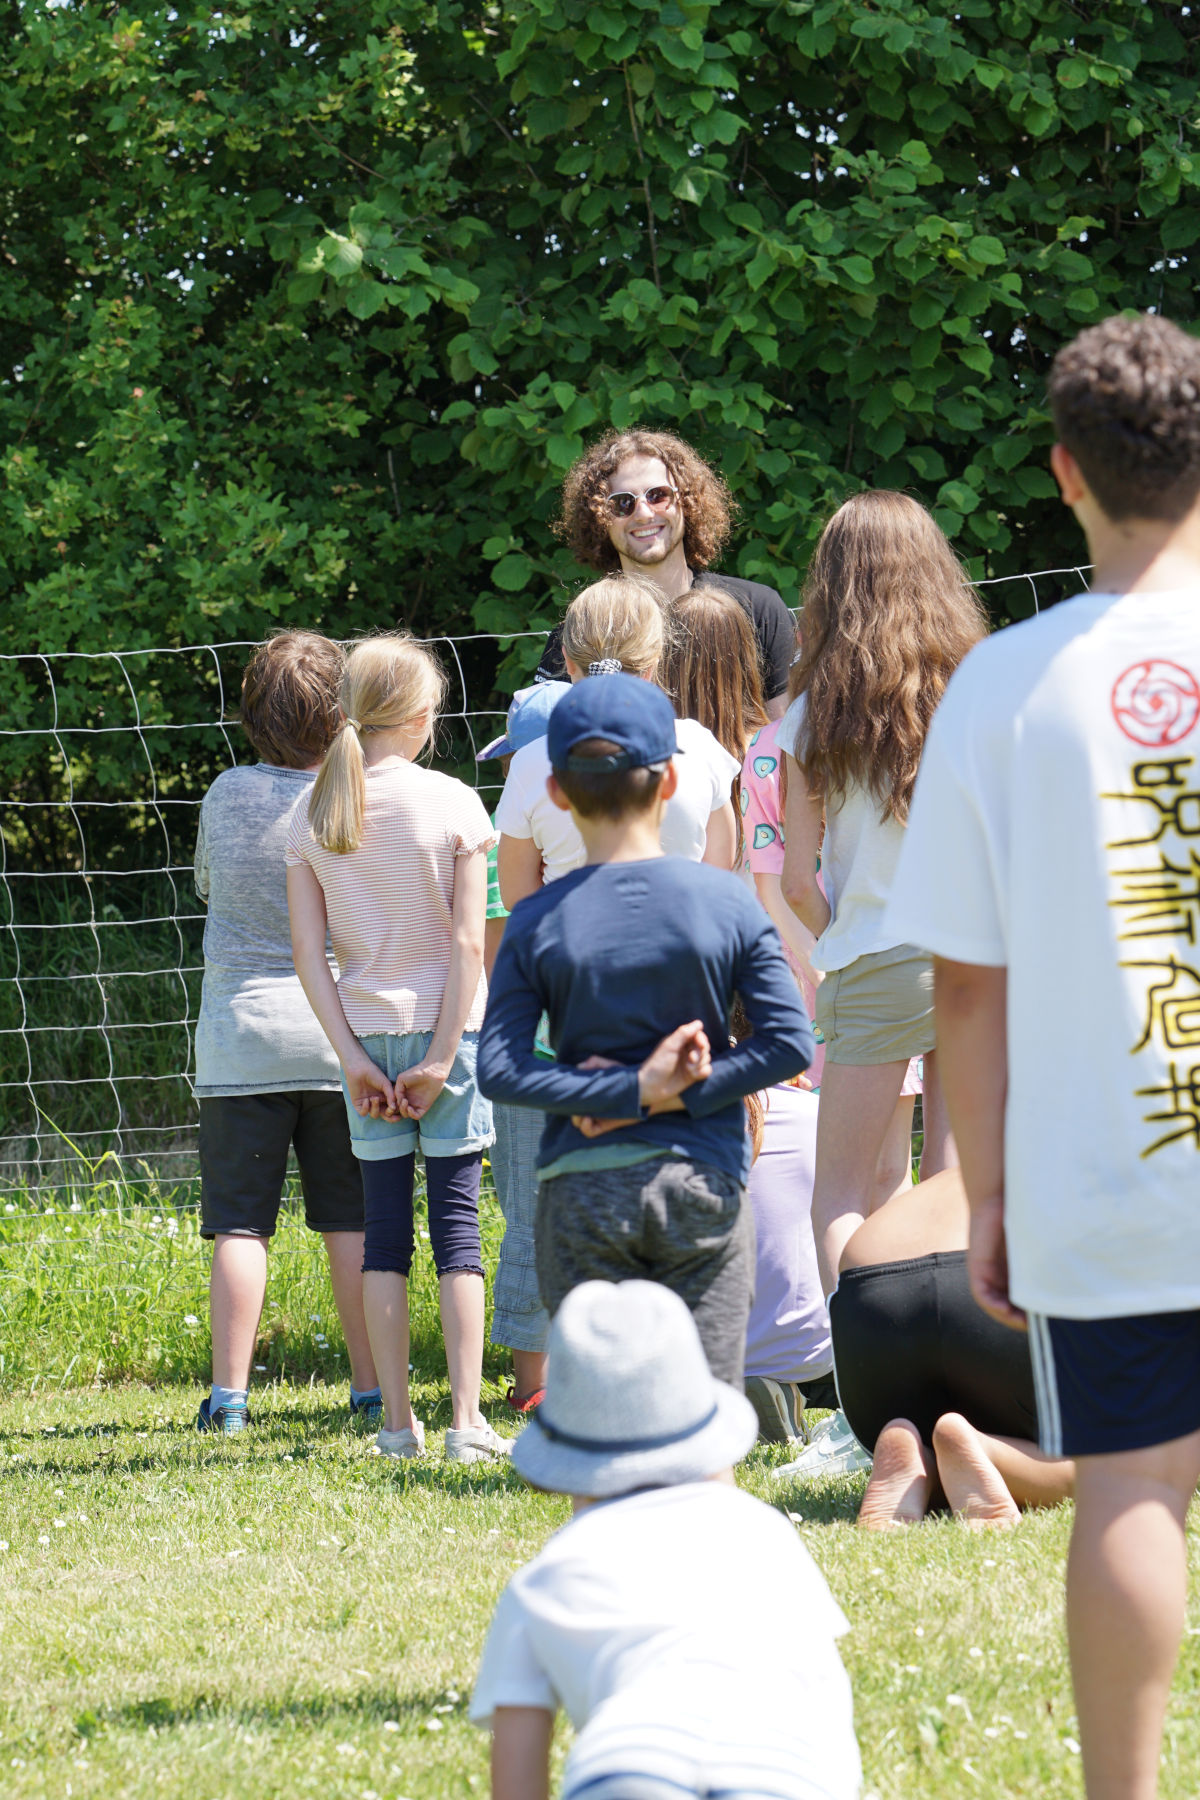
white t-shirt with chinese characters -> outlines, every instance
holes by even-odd
[[[824,890],[833,915],[810,957],[814,969],[827,973],[847,968],[860,957],[896,948],[905,943],[885,924],[885,911],[904,836],[904,826],[893,817],[881,818],[879,802],[868,789],[853,783],[840,799],[827,802],[825,836],[820,850]],[[791,704],[778,728],[777,745],[795,758],[806,702],[802,694]]]
[[[567,1764],[563,1793],[567,1796],[603,1774],[630,1771],[676,1779],[708,1777],[685,1791],[762,1792],[805,1800],[851,1800],[859,1791],[860,1772],[849,1685],[835,1645],[848,1624],[795,1530],[780,1512],[722,1482],[698,1482],[636,1493],[586,1509],[556,1533],[537,1557],[514,1575],[500,1600],[486,1642],[471,1705],[472,1720],[487,1726],[496,1707],[564,1708],[579,1733]]]
[[[949,685],[927,741],[889,915],[893,932],[953,961],[1007,967],[1009,1080],[1005,1136],[1006,1221],[1011,1292],[1016,1303],[1036,1313],[1084,1320],[1200,1307],[1200,587],[1192,591],[1080,596],[1035,619],[1006,629],[972,651]]]
[[[699,862],[703,857],[710,816],[728,800],[740,766],[706,727],[689,718],[676,721],[676,743],[681,754],[675,762],[678,786],[665,810],[660,840],[664,853]],[[584,864],[587,852],[569,813],[554,806],[545,788],[551,768],[545,737],[522,747],[513,757],[495,817],[501,835],[533,840],[542,852],[544,879],[546,885]]]

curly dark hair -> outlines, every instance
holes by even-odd
[[[1176,325],[1157,315],[1115,316],[1082,332],[1056,355],[1049,378],[1048,392],[1058,438],[1075,459],[1089,489],[1111,521],[1141,518],[1177,523],[1190,510],[1200,492],[1200,342]]]
[[[689,567],[696,571],[706,570],[719,555],[727,540],[736,507],[722,478],[689,446],[671,433],[635,429],[604,434],[569,471],[563,485],[562,514],[553,527],[582,564],[608,574],[620,569],[620,559],[609,537],[603,505],[608,480],[624,460],[640,455],[662,460],[680,495],[684,514],[684,550]]]

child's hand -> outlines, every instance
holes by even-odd
[[[639,1073],[639,1097],[644,1107],[654,1108],[675,1098],[695,1082],[705,1079],[711,1071],[711,1047],[701,1021],[692,1021],[677,1028],[663,1039],[641,1066]]]
[[[971,1205],[967,1269],[973,1296],[981,1309],[1003,1324],[1018,1330],[1028,1330],[1026,1314],[1012,1302],[1010,1295],[1003,1194],[998,1194]]]
[[[395,1091],[383,1071],[366,1056],[359,1062],[344,1069],[351,1102],[359,1116],[377,1118],[394,1118],[399,1116],[395,1110]]]
[[[635,1119],[602,1119],[587,1115],[572,1115],[571,1123],[586,1137],[593,1138],[634,1123]],[[578,1065],[580,1071],[588,1072],[624,1066],[614,1059],[594,1054]]]
[[[395,1100],[399,1116],[416,1121],[425,1115],[443,1088],[449,1072],[444,1066],[427,1063],[421,1063],[401,1073],[395,1081]]]

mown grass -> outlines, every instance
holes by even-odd
[[[277,1238],[251,1433],[226,1443],[193,1431],[207,1361],[206,1260],[186,1205],[157,1205],[0,1213],[0,1631],[8,1676],[0,1686],[0,1790],[6,1797],[195,1795],[198,1800],[267,1800],[297,1793],[371,1800],[431,1800],[487,1792],[487,1744],[464,1716],[475,1665],[495,1600],[507,1577],[567,1515],[564,1501],[530,1493],[508,1469],[447,1466],[434,1449],[422,1464],[384,1464],[346,1418],[345,1367],[318,1248],[290,1215]],[[803,1487],[770,1480],[783,1451],[758,1449],[739,1474],[746,1488],[788,1511],[851,1621],[844,1652],[854,1686],[868,1792],[887,1800],[924,1796],[1076,1796],[1082,1786],[1060,1615],[1069,1508],[1030,1517],[1006,1536],[972,1535],[944,1519],[886,1538],[856,1533],[852,1523],[862,1477]],[[1167,1800],[1194,1794],[1200,1758],[1200,1640],[1189,1635],[1176,1685],[1162,1785]],[[416,1405],[436,1433],[449,1418],[427,1263],[414,1280]],[[487,1411],[503,1427],[500,1353],[490,1354]]]

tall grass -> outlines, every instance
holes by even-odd
[[[210,1363],[208,1284],[210,1250],[199,1235],[198,1182],[163,1184],[148,1176],[146,1188],[132,1190],[111,1159],[83,1168],[84,1179],[54,1194],[26,1189],[11,1192],[0,1207],[0,1386],[31,1383],[75,1387],[127,1381],[196,1382],[207,1380]],[[348,1379],[348,1363],[330,1288],[322,1241],[305,1227],[295,1194],[288,1195],[270,1247],[267,1296],[255,1357],[257,1382],[340,1383]],[[417,1259],[410,1284],[413,1360],[418,1370],[443,1368],[437,1287],[428,1246],[423,1189],[418,1187]],[[480,1200],[486,1265],[494,1268],[503,1224],[489,1181]],[[491,1364],[498,1374],[505,1362],[499,1351]]]

